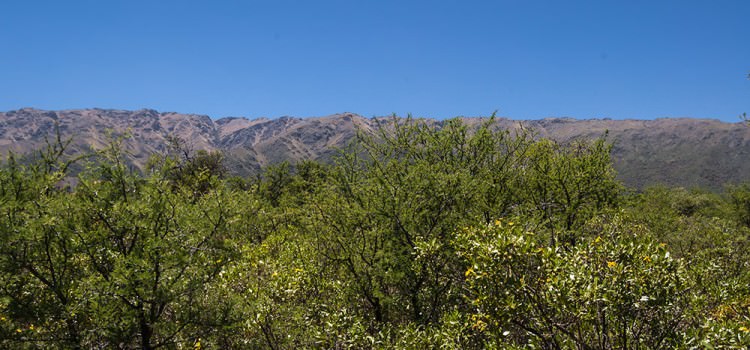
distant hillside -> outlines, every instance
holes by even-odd
[[[167,136],[179,136],[193,149],[220,150],[226,154],[229,168],[237,175],[255,174],[264,166],[287,160],[293,162],[305,159],[325,161],[354,137],[357,129],[371,133],[376,127],[376,120],[348,113],[316,118],[290,118],[264,119],[226,118],[215,120],[203,115],[163,113],[152,110],[131,111],[96,109],[53,111],[23,109],[0,113],[0,154],[9,152],[24,153],[43,147],[45,135],[53,135],[56,122],[64,137],[73,137],[72,151],[83,151],[100,148],[107,144],[109,134],[121,135],[127,132],[130,137],[123,142],[134,166],[142,167],[151,153],[166,151]],[[522,121],[499,118],[496,125],[501,128],[517,128],[521,126],[534,130],[539,136],[548,137],[564,142],[572,139],[598,137],[608,131],[608,139],[614,143],[613,152],[614,165],[625,185],[638,188],[659,183],[673,186],[719,188],[724,184],[750,180],[750,128],[740,123],[726,123],[714,120],[681,119],[633,120],[579,120],[564,118]],[[466,124],[477,125],[482,121],[477,118],[465,118]],[[441,121],[429,121],[438,125]]]

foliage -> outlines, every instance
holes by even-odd
[[[220,179],[225,177],[226,169],[223,163],[224,156],[218,151],[213,151],[199,150],[194,152],[191,148],[187,146],[185,141],[178,137],[168,137],[168,150],[166,154],[162,155],[152,155],[146,167],[153,172],[157,172],[175,188],[179,187],[190,188],[197,195],[205,193],[209,191],[215,183],[211,178],[216,177]]]
[[[615,179],[614,172],[611,166],[610,154],[611,146],[602,138],[591,143],[579,140],[563,145],[550,140],[541,140],[530,147],[527,158],[522,166],[522,173],[518,178],[520,182],[520,213],[537,218],[549,229],[553,243],[561,239],[566,243],[575,244],[576,234],[569,233],[578,229],[589,219],[604,209],[614,207],[620,198],[620,185]]]
[[[738,186],[730,186],[728,191],[731,201],[730,201],[737,221],[741,224],[749,228],[750,228],[750,183],[745,183]]]
[[[542,348],[560,348],[605,349],[639,347],[660,348],[679,344],[687,306],[687,279],[682,265],[671,258],[669,252],[652,239],[640,227],[624,227],[616,216],[612,222],[594,222],[600,235],[568,250],[558,246],[545,246],[535,233],[526,229],[522,221],[499,221],[488,226],[463,230],[458,236],[459,254],[467,260],[469,267],[465,273],[468,283],[468,295],[473,307],[473,328],[490,339],[501,339],[519,345],[531,345]]]
[[[177,138],[168,153],[153,157],[146,175],[132,172],[116,139],[88,163],[66,152],[67,141],[55,139],[31,161],[20,162],[10,153],[0,168],[0,348],[114,348],[133,349],[238,348],[517,349],[712,348],[746,348],[750,343],[750,227],[747,220],[748,185],[729,186],[725,194],[659,187],[628,195],[615,179],[606,138],[560,143],[535,136],[530,130],[501,130],[492,118],[476,127],[452,119],[435,125],[418,119],[387,119],[373,138],[363,134],[329,166],[313,162],[275,165],[255,179],[225,179],[221,154],[189,149]],[[71,181],[70,167],[85,168]]]
[[[52,338],[64,340],[71,347],[105,347],[114,344],[138,344],[145,349],[174,344],[192,343],[205,329],[197,328],[212,305],[202,298],[204,289],[233,254],[230,221],[237,216],[236,205],[227,202],[238,198],[216,191],[195,201],[191,191],[171,191],[168,182],[157,175],[145,179],[128,172],[114,146],[103,156],[109,160],[82,176],[74,194],[58,190],[52,185],[64,175],[57,173],[34,176],[36,170],[10,166],[4,174],[3,189],[16,187],[16,191],[4,191],[3,212],[10,218],[3,227],[3,268],[5,309],[20,329],[35,328],[33,333],[16,332],[15,340]],[[18,178],[31,179],[25,188],[13,183]]]

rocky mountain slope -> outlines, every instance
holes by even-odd
[[[72,152],[80,152],[104,147],[114,136],[128,134],[122,142],[135,167],[142,167],[151,154],[165,152],[168,137],[176,136],[186,141],[187,146],[194,150],[222,150],[226,155],[229,168],[237,175],[255,174],[264,166],[287,160],[293,162],[305,159],[326,160],[355,136],[356,131],[373,132],[377,124],[375,120],[348,113],[316,118],[291,118],[263,119],[225,118],[213,120],[207,116],[145,110],[131,111],[96,109],[53,111],[23,109],[0,113],[0,155],[9,152],[26,153],[44,146],[46,136],[53,135],[57,126],[64,137],[73,137]],[[750,180],[750,127],[741,123],[726,123],[714,120],[680,119],[634,120],[579,120],[564,118],[522,121],[499,118],[496,125],[503,128],[527,127],[539,135],[563,142],[580,137],[598,137],[608,131],[608,139],[614,143],[613,156],[615,167],[626,185],[638,188],[659,183],[673,186],[719,188],[724,184]],[[477,125],[482,121],[477,118],[466,118],[467,123]]]

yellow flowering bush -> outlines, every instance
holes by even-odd
[[[513,344],[535,344],[540,347],[585,348],[616,348],[644,346],[650,348],[679,344],[686,324],[687,288],[683,265],[671,258],[668,251],[651,238],[646,231],[624,227],[616,220],[598,226],[603,230],[597,237],[573,246],[548,246],[522,224],[512,225],[491,225],[466,231],[457,237],[458,253],[470,267],[465,276],[467,281],[466,296],[475,314],[482,317],[475,320],[474,330],[490,334],[491,339],[502,339]]]

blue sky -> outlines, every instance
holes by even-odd
[[[497,110],[499,115],[521,120],[563,115],[576,118],[651,119],[661,117],[715,118],[735,122],[742,112],[750,111],[750,1],[637,1],[533,1],[324,1],[193,1],[137,0],[59,1],[3,0],[0,4],[0,112],[29,106],[42,109],[103,108],[137,109],[144,108],[223,117],[319,116],[348,111],[369,117],[395,114],[439,118],[488,115]]]

